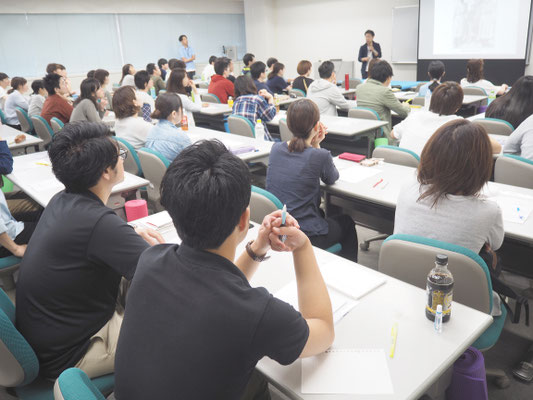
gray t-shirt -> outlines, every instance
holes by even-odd
[[[414,179],[401,189],[396,209],[394,233],[416,235],[449,243],[465,247],[478,254],[485,243],[489,244],[493,250],[497,250],[502,244],[504,237],[502,214],[498,204],[482,196],[468,196],[448,195],[440,199],[436,205],[432,208],[433,198],[428,198],[418,201],[420,194],[424,192],[426,187],[422,186]]]
[[[503,151],[504,153],[515,154],[533,161],[533,114],[519,125],[519,126],[507,139]]]
[[[30,118],[33,116],[38,116],[40,115],[45,101],[45,97],[41,95],[37,94],[33,94],[30,98],[29,105],[28,114]]]
[[[75,106],[70,118],[70,122],[82,121],[87,122],[101,122],[100,116],[94,104],[91,100],[86,98],[79,103]]]

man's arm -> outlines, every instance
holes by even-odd
[[[391,110],[395,111],[399,116],[401,118],[406,118],[409,113],[411,109],[408,104],[403,104],[397,99],[392,91],[389,89],[385,91],[384,98],[384,105]]]

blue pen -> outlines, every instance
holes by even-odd
[[[282,222],[281,226],[285,226],[286,222],[286,218],[287,208],[285,203],[282,209]],[[281,241],[284,242],[286,241],[287,236],[285,235],[281,235],[280,238]]]

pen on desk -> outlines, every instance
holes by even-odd
[[[286,222],[286,218],[287,208],[285,203],[282,209],[282,222],[281,226],[285,226]],[[285,243],[287,236],[285,235],[281,235],[280,238],[281,242]]]
[[[391,341],[389,357],[392,358],[394,357],[396,344],[397,338],[398,328],[398,324],[396,323],[394,323],[392,328],[391,335]]]
[[[47,166],[51,166],[50,165],[49,163],[40,162],[36,162],[37,165]]]
[[[383,182],[383,178],[382,178],[374,184],[373,187],[374,188],[379,185],[379,184]]]

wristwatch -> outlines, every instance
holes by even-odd
[[[269,256],[263,255],[265,256],[259,256],[255,254],[251,248],[251,246],[254,241],[255,240],[252,240],[246,244],[246,250],[251,259],[257,262],[262,262],[269,259],[271,257]]]

